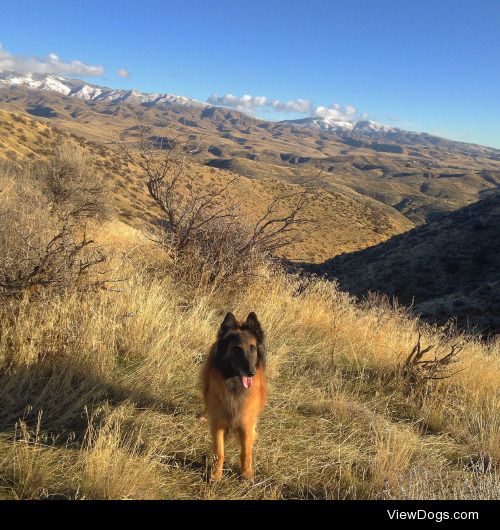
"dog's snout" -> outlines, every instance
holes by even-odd
[[[252,377],[256,375],[256,370],[254,369],[250,369],[248,375],[250,377]]]

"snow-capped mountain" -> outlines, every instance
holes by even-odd
[[[87,103],[100,102],[107,104],[116,105],[123,103],[152,106],[161,105],[183,107],[191,111],[197,109],[202,110],[202,118],[211,117],[216,121],[231,122],[228,126],[234,126],[233,120],[251,122],[257,119],[236,110],[213,105],[183,96],[166,93],[147,93],[134,90],[117,89],[91,84],[81,80],[69,79],[53,74],[21,74],[13,72],[0,72],[0,89],[15,89],[19,87],[24,87],[29,89],[57,93],[65,97],[71,97]],[[393,142],[410,144],[415,143],[442,143],[446,140],[423,133],[411,132],[367,120],[339,120],[329,117],[307,117],[307,118],[274,122],[273,126],[277,127],[293,125],[310,129],[331,132],[338,136],[354,137],[356,142],[358,138],[365,137],[371,140],[389,140]],[[225,111],[229,111],[233,118],[228,119]],[[223,112],[218,114],[219,110]]]
[[[300,125],[305,127],[330,131],[339,131],[363,134],[371,134],[391,132],[399,130],[370,120],[336,120],[332,118],[309,117],[295,120],[286,120],[281,123],[283,123]]]
[[[127,102],[141,104],[145,103],[154,104],[166,103],[186,106],[205,107],[209,105],[183,96],[171,94],[153,93],[145,93],[135,90],[113,89],[87,83],[81,80],[72,80],[51,74],[19,74],[11,72],[0,73],[0,87],[25,86],[29,88],[56,92],[66,96],[74,97],[88,101],[99,101],[111,103]]]
[[[151,93],[146,93],[135,90],[114,89],[87,83],[81,80],[69,79],[52,74],[20,74],[12,72],[0,73],[0,86],[9,87],[24,86],[28,88],[56,92],[63,95],[77,98],[87,101],[97,101],[111,103],[118,103],[122,102],[153,105],[162,103],[202,108],[212,107],[212,105],[182,96],[173,94]],[[395,131],[396,129],[367,120],[353,121],[336,120],[332,118],[309,117],[295,120],[284,120],[279,123],[299,125],[310,128],[349,133],[354,133],[371,135]]]

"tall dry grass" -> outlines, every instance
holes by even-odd
[[[0,498],[138,499],[143,498],[499,498],[499,436],[500,340],[488,342],[425,326],[403,310],[375,297],[360,306],[330,282],[319,280],[305,281],[271,266],[259,265],[243,281],[222,290],[200,280],[194,285],[185,274],[179,276],[175,253],[167,254],[137,230],[117,221],[97,222],[86,216],[76,216],[106,255],[106,273],[112,280],[101,290],[82,288],[64,268],[65,259],[47,263],[47,278],[63,279],[31,290],[21,283],[14,296],[4,296],[0,303]],[[257,482],[250,484],[239,479],[238,447],[229,443],[225,476],[219,484],[207,484],[210,450],[207,428],[198,417],[200,411],[199,370],[227,310],[242,316],[255,310],[266,331],[269,363],[270,400],[260,423],[255,453]],[[52,194],[36,187],[36,177],[19,186],[15,173],[0,172],[0,268],[11,281],[36,266],[39,253],[58,226],[60,211],[54,207]],[[464,347],[450,377],[415,388],[403,376],[402,365],[421,333],[423,346],[431,344],[440,356],[456,343]]]
[[[122,281],[109,290],[45,295],[0,308],[0,497],[7,498],[364,498],[498,498],[499,489],[499,341],[485,344],[469,337],[454,337],[422,325],[401,310],[375,300],[361,308],[331,283],[319,280],[305,284],[298,279],[264,266],[248,286],[230,294],[199,289],[195,292],[173,280],[168,271],[173,265],[136,231],[116,222],[99,226],[100,242],[111,249]],[[270,399],[259,426],[256,450],[256,482],[252,485],[238,479],[238,447],[230,442],[225,476],[220,484],[208,484],[209,440],[206,426],[197,417],[201,409],[197,375],[223,315],[229,309],[241,316],[254,309],[266,328],[269,361]],[[463,347],[455,376],[434,383],[423,392],[406,386],[399,367],[416,342],[418,328],[424,342],[445,351],[452,342],[461,341]]]

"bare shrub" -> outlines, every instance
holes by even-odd
[[[214,220],[206,225],[182,250],[172,246],[169,234],[162,233],[163,240],[162,247],[170,253],[174,264],[173,271],[175,276],[191,286],[202,286],[207,285],[216,290],[231,283],[233,290],[247,283],[253,277],[258,266],[262,261],[262,255],[252,248],[241,253],[241,248],[247,241],[249,233],[245,226],[234,222],[225,222],[221,220]]]
[[[12,243],[4,256],[0,260],[0,297],[16,296],[26,292],[32,292],[38,288],[49,287],[60,290],[73,286],[90,285],[86,283],[94,266],[104,262],[105,258],[102,252],[84,232],[78,237],[73,226],[69,224],[63,224],[59,226],[52,232],[39,233],[27,231],[28,226],[23,226],[16,222],[12,227],[12,231],[7,233],[7,238],[11,238]],[[95,287],[105,281],[96,278],[91,282]]]
[[[435,350],[433,358],[424,357],[436,347],[434,345],[430,345],[422,349],[421,340],[421,335],[419,332],[417,342],[401,367],[401,373],[406,382],[414,389],[420,389],[424,388],[428,391],[428,384],[432,382],[448,378],[458,372],[449,372],[449,366],[458,361],[458,355],[462,351],[463,347],[457,344],[453,344],[449,345],[449,350],[442,352],[438,346]]]
[[[109,206],[106,196],[107,188],[103,179],[95,170],[95,162],[80,146],[68,142],[60,145],[53,154],[43,161],[38,161],[31,166],[32,177],[38,184],[41,190],[50,202],[54,210],[60,215],[76,218],[105,218],[109,216]]]
[[[155,136],[151,127],[138,126],[139,140],[135,144],[120,142],[119,146],[129,161],[139,167],[146,177],[148,191],[162,213],[160,242],[176,254],[177,271],[192,284],[206,283],[216,288],[227,285],[229,280],[236,283],[252,274],[256,265],[264,259],[271,258],[279,251],[292,244],[300,242],[307,233],[315,229],[317,221],[310,216],[310,208],[319,195],[315,186],[306,186],[295,191],[276,195],[268,205],[264,214],[252,225],[240,214],[241,199],[236,200],[239,177],[232,176],[205,184],[186,159],[190,153],[196,152],[198,148],[179,134],[168,137]]]
[[[19,297],[25,293],[49,287],[58,291],[72,286],[100,285],[104,281],[95,266],[104,262],[105,257],[101,249],[87,235],[85,226],[79,216],[83,210],[73,208],[65,212],[58,208],[54,209],[50,198],[42,192],[38,178],[31,178],[26,167],[10,165],[0,168],[0,197],[2,206],[0,208],[0,298]]]

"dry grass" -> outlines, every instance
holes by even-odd
[[[70,122],[33,118],[9,105],[3,110],[0,101],[0,164],[3,160],[23,162],[28,158],[39,164],[51,159],[61,144],[72,144],[73,149],[83,149],[85,156],[93,160],[93,171],[97,179],[106,183],[111,191],[108,207],[123,221],[138,227],[157,219],[152,214],[155,210],[155,206],[147,191],[146,182],[138,166],[130,163],[123,154],[95,141],[93,130],[101,141],[103,132],[107,135],[106,143],[119,136],[121,120],[107,115],[106,123],[95,123],[94,120],[103,115],[92,113],[90,128],[82,127],[82,122],[71,117]],[[361,195],[351,189],[337,183],[330,183],[322,193],[311,214],[323,220],[315,236],[292,246],[286,251],[286,257],[303,261],[321,262],[339,253],[355,251],[385,240],[391,236],[411,228],[413,224],[392,208]],[[253,225],[265,213],[267,205],[278,196],[293,194],[299,190],[304,183],[315,179],[318,169],[299,170],[301,177],[296,181],[290,174],[290,169],[271,165],[255,179],[253,173],[238,175],[238,171],[229,171],[205,166],[202,160],[189,160],[189,171],[195,176],[195,180],[207,187],[218,186],[228,179],[238,177],[239,181],[234,193],[228,195],[228,201],[241,203],[239,210]],[[131,117],[126,128],[137,126],[136,117]],[[173,133],[161,128],[155,131],[161,136]],[[283,204],[287,209],[291,204]]]
[[[218,292],[176,280],[176,261],[155,246],[141,231],[115,219],[107,222],[86,221],[88,233],[106,251],[108,274],[119,281],[102,290],[76,289],[70,281],[64,289],[42,288],[33,295],[10,298],[0,309],[0,498],[113,498],[127,499],[160,498],[234,499],[239,498],[498,498],[500,481],[499,341],[487,343],[427,327],[398,308],[374,298],[360,307],[329,281],[304,281],[264,265],[245,284]],[[270,389],[270,400],[259,426],[255,455],[257,480],[252,485],[239,479],[238,447],[229,443],[225,476],[219,484],[208,484],[209,439],[206,425],[197,418],[200,411],[199,371],[221,320],[229,309],[241,316],[255,310],[267,331]],[[17,186],[11,175],[4,176],[1,185],[0,222],[27,226],[32,237],[41,237],[54,219],[37,193]],[[415,390],[402,375],[402,366],[421,332],[423,344],[434,344],[439,356],[457,342],[462,348],[452,376]],[[10,271],[20,260],[5,261],[13,245],[6,229],[0,238],[0,255]],[[31,201],[41,209],[38,217],[26,206]]]
[[[172,265],[138,232],[114,221],[100,228],[102,245],[114,243],[114,263],[125,280],[116,289],[94,293],[68,292],[0,308],[0,497],[8,498],[70,497],[81,498],[499,498],[499,417],[498,403],[500,343],[483,344],[466,337],[451,337],[409,318],[403,311],[375,302],[361,309],[331,283],[316,280],[304,288],[298,279],[264,268],[248,288],[229,295],[190,289],[173,281],[168,271]],[[238,478],[238,452],[235,442],[229,445],[225,478],[217,485],[206,484],[209,441],[206,425],[196,418],[201,408],[197,374],[222,316],[229,308],[239,315],[255,309],[267,332],[271,397],[260,424],[256,452],[256,483],[248,484]],[[422,330],[422,342],[437,344],[444,350],[459,339],[464,347],[457,367],[463,370],[417,396],[400,377],[401,365],[415,344],[418,329]]]

